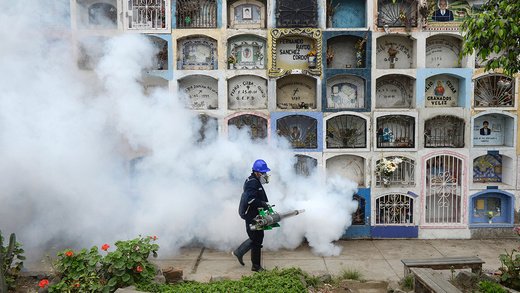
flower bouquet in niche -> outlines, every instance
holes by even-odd
[[[390,178],[397,169],[400,163],[402,163],[402,159],[398,157],[393,157],[395,158],[389,159],[383,158],[377,163],[375,171],[376,175],[380,177],[381,181],[384,186],[388,186],[390,183]]]

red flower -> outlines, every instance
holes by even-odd
[[[101,248],[102,250],[107,251],[108,250],[110,246],[107,244],[103,244]]]
[[[154,240],[154,241],[158,239],[158,237],[154,235],[155,236],[149,236],[150,239]]]
[[[69,250],[70,251],[65,252],[65,256],[70,257],[72,257],[74,255],[73,251]]]
[[[142,266],[138,265],[136,268],[136,271],[139,273],[141,273],[143,270]]]
[[[79,288],[81,286],[79,282],[78,282],[73,285],[75,288]]]
[[[46,287],[49,283],[50,282],[46,279],[42,279],[39,283],[38,285],[41,289],[42,288]]]

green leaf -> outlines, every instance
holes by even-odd
[[[108,283],[108,286],[113,287],[117,284],[117,279],[115,278],[111,278]]]

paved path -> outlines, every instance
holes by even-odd
[[[294,250],[264,251],[262,263],[267,269],[291,267],[298,267],[312,274],[317,274],[326,272],[335,275],[346,269],[356,270],[362,273],[364,279],[375,280],[398,281],[403,277],[403,266],[400,260],[407,258],[434,258],[448,256],[477,256],[485,261],[484,270],[495,270],[500,267],[499,255],[506,249],[510,250],[520,245],[520,239],[487,239],[483,240],[344,240],[336,243],[344,248],[339,256],[329,257],[322,257],[314,255],[306,244]],[[159,259],[154,261],[161,267],[165,268],[171,266],[183,269],[185,279],[208,282],[212,277],[227,277],[233,279],[238,279],[242,276],[251,274],[250,267],[249,254],[245,255],[246,266],[241,266],[229,252],[224,252],[203,248],[191,248],[182,250],[180,255],[167,259]]]

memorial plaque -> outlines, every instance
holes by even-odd
[[[228,63],[230,69],[265,69],[265,41],[259,38],[251,38],[245,39],[242,37],[240,38],[231,40],[229,48],[230,55],[228,59],[234,60],[234,63]]]
[[[425,107],[454,107],[458,106],[459,88],[459,81],[457,78],[446,75],[436,75],[438,76],[431,77],[426,80],[425,97]]]
[[[393,37],[382,37],[377,40],[376,61],[376,65],[378,69],[407,69],[412,68],[413,64],[413,43],[411,39],[392,36]]]
[[[212,39],[208,38],[194,38],[180,41],[181,55],[181,62],[179,62],[179,70],[209,70],[216,69],[216,41]]]
[[[246,75],[244,76],[238,76],[233,78],[228,81],[228,107],[230,110],[247,109],[267,109],[267,80],[257,76]]]
[[[473,130],[473,137],[474,145],[479,145],[484,146],[491,145],[500,146],[505,144],[505,135],[513,135],[513,133],[505,134],[506,125],[506,121],[504,116],[494,114],[477,117],[474,121]]]
[[[238,29],[243,28],[247,28],[251,29],[258,28],[265,28],[266,24],[266,8],[265,4],[259,1],[251,0],[240,0],[232,3],[229,7],[228,13],[230,22],[230,28],[234,28]]]
[[[376,103],[376,108],[411,108],[413,101],[413,80],[407,76],[395,75],[391,75],[382,77],[377,80],[376,89],[377,98]]]
[[[454,37],[448,36],[435,36],[427,39],[426,44],[426,67],[431,68],[454,68],[461,67],[459,60],[459,55],[461,47],[461,40]]]
[[[473,182],[483,183],[492,182],[502,182],[502,155],[495,153],[491,154],[488,154],[478,157],[473,160]]]
[[[327,108],[332,109],[338,109],[361,108],[365,107],[365,84],[362,78],[354,76],[343,76],[330,79],[327,85]]]
[[[314,42],[311,38],[301,37],[285,37],[279,39],[277,43],[277,66],[281,68],[288,69],[309,69],[308,57],[308,53],[315,47]]]
[[[327,160],[326,165],[327,173],[330,175],[337,175],[342,177],[353,181],[362,187],[364,184],[365,177],[364,170],[364,159],[361,157],[349,155],[340,155]]]
[[[196,110],[214,109],[218,109],[218,85],[217,80],[210,77],[197,75],[187,77],[179,81],[179,86],[181,94],[181,97],[185,99],[186,104],[188,108]]]
[[[285,77],[284,77],[277,80],[277,107],[280,109],[316,109],[316,79],[303,75],[290,75]]]

